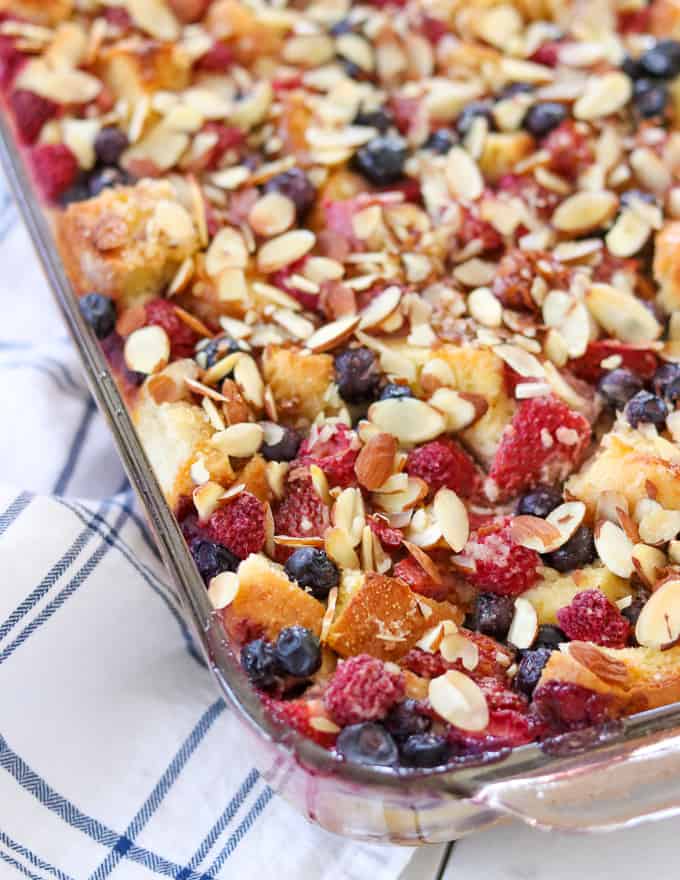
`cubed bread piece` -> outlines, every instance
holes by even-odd
[[[438,602],[415,593],[400,579],[372,573],[345,571],[340,585],[334,618],[325,641],[344,658],[364,652],[385,660],[395,660],[406,654],[430,627],[443,620],[462,622],[464,612],[448,602]]]
[[[123,41],[100,52],[97,72],[117,99],[127,99],[132,107],[142,98],[160,90],[169,91],[178,91],[186,88],[189,83],[190,63],[188,56],[172,43],[164,43],[148,40],[135,39]]]
[[[66,19],[70,16],[73,10],[73,0],[32,0],[0,0],[0,13],[7,13],[37,24],[53,26]]]
[[[238,567],[238,590],[231,604],[223,609],[222,616],[225,627],[232,637],[239,643],[245,639],[254,637],[258,634],[274,641],[281,630],[288,626],[299,625],[309,629],[319,636],[325,609],[324,605],[289,579],[282,567],[261,554],[252,554]]]
[[[680,0],[657,0],[649,5],[650,15],[650,19],[649,28],[650,32],[659,38],[672,38],[676,39],[680,38]]]
[[[600,590],[612,603],[634,592],[627,580],[620,578],[601,565],[593,565],[582,568],[567,575],[561,575],[551,569],[547,570],[543,578],[538,584],[521,595],[531,603],[537,612],[539,624],[557,624],[557,610],[569,605],[574,597],[581,591],[593,589]]]
[[[484,146],[479,161],[479,166],[485,177],[490,182],[497,182],[503,175],[513,172],[517,163],[531,153],[534,148],[534,140],[528,133],[521,131],[506,133],[489,133],[484,140]]]
[[[271,491],[267,480],[266,469],[267,463],[261,455],[255,454],[247,463],[240,472],[236,475],[236,482],[244,484],[247,490],[258,498],[261,502],[268,502],[271,497]]]
[[[264,380],[270,387],[275,400],[278,413],[283,419],[300,419],[311,422],[323,407],[325,394],[334,377],[333,358],[327,354],[312,354],[297,348],[284,348],[276,346],[269,346],[264,353],[262,364]]]
[[[680,262],[678,258],[678,251],[680,247],[680,221],[666,222],[661,230],[655,235],[655,243],[653,269],[654,277],[659,286],[657,301],[669,314],[680,307]]]
[[[436,356],[446,361],[454,374],[455,380],[454,388],[459,391],[481,395],[487,401],[488,409],[482,418],[461,433],[462,440],[481,461],[488,466],[492,460],[504,429],[511,420],[515,407],[513,399],[508,396],[505,385],[503,361],[492,351],[485,349],[476,349],[468,346],[456,347],[447,345],[437,350]]]
[[[621,421],[613,431],[603,437],[599,451],[566,483],[566,490],[570,497],[580,500],[587,504],[590,514],[594,513],[600,493],[607,489],[621,493],[627,498],[631,511],[640,499],[650,497],[667,509],[680,510],[680,452],[677,447],[661,436],[649,438],[634,430],[627,428]]]
[[[619,714],[628,714],[665,705],[680,699],[680,647],[674,647],[664,651],[643,647],[616,649],[600,647],[586,642],[572,642],[563,650],[552,652],[539,680],[539,686],[553,680],[573,683],[610,697],[613,709]]]
[[[92,290],[111,296],[123,306],[131,306],[157,296],[170,282],[183,260],[199,248],[199,239],[195,224],[189,213],[179,202],[171,184],[165,181],[142,180],[134,186],[105,189],[97,198],[71,204],[58,218],[58,239],[67,271],[78,294],[83,294]]]

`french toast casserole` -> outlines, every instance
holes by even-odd
[[[240,663],[270,714],[348,761],[404,768],[440,768],[680,700],[680,264],[680,0],[375,0],[366,4],[340,0],[0,0],[0,76],[4,105],[50,217],[82,313],[103,346],[149,458]]]

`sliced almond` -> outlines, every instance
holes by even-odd
[[[294,224],[296,213],[294,204],[291,199],[277,192],[270,192],[261,197],[252,207],[248,216],[248,220],[253,231],[258,235],[266,237],[275,236],[284,232]]]
[[[459,660],[465,669],[469,671],[474,671],[477,667],[479,663],[479,649],[476,643],[467,638],[459,632],[446,635],[443,637],[439,646],[439,651],[445,661],[453,663]]]
[[[592,120],[607,116],[624,108],[632,96],[632,83],[630,77],[619,71],[612,71],[604,74],[595,74],[587,80],[585,91],[576,102],[573,109],[575,118],[581,120]]]
[[[261,446],[264,433],[262,427],[258,424],[246,422],[229,426],[225,430],[215,433],[211,439],[224,454],[241,458],[253,456]]]
[[[304,256],[314,247],[316,240],[314,233],[305,229],[297,229],[282,234],[266,242],[259,250],[257,260],[260,271],[267,273],[273,272],[299,260]]]
[[[327,555],[341,568],[356,569],[360,569],[360,562],[351,540],[348,534],[343,528],[335,526],[331,528],[326,532],[324,544]]]
[[[501,344],[495,346],[493,350],[503,361],[522,377],[527,378],[535,378],[540,379],[545,377],[545,370],[543,366],[534,355],[524,349],[514,345],[508,344]]]
[[[486,728],[489,722],[489,710],[483,691],[473,680],[466,675],[454,670],[450,670],[440,676],[431,680],[428,689],[428,695],[431,706],[440,717],[462,730],[480,731]]]
[[[396,285],[391,285],[371,301],[367,307],[360,314],[360,318],[359,329],[365,330],[379,325],[394,313],[401,301],[402,295],[402,291],[400,287]]]
[[[255,360],[250,355],[244,354],[239,357],[235,364],[233,372],[234,379],[246,400],[254,406],[258,408],[262,408],[264,401],[264,384]]]
[[[383,485],[393,471],[397,445],[393,435],[381,432],[371,438],[361,450],[355,464],[355,473],[360,484],[370,491],[375,491]]]
[[[560,537],[556,543],[548,548],[545,552],[551,552],[566,543],[573,535],[582,523],[585,517],[586,511],[586,506],[583,502],[577,501],[563,503],[553,510],[546,518],[546,522],[556,527],[560,533]]]
[[[466,200],[475,200],[482,194],[484,187],[483,177],[477,164],[467,151],[458,146],[454,146],[448,153],[445,169],[446,179],[450,190],[453,196]]]
[[[582,234],[601,228],[616,214],[618,199],[615,194],[607,191],[596,191],[586,190],[575,194],[567,198],[557,207],[552,216],[552,225],[560,231],[575,234]]]
[[[180,36],[180,26],[168,3],[163,0],[127,0],[124,4],[134,23],[141,29],[156,39],[164,41],[174,41]]]
[[[428,488],[427,484],[419,478],[408,477],[406,487],[401,491],[386,493],[373,493],[372,497],[375,504],[387,514],[398,514],[412,509],[427,496]]]
[[[350,338],[359,325],[360,317],[355,315],[346,315],[334,321],[324,325],[307,339],[305,343],[306,347],[314,352],[319,353],[331,350]]]
[[[561,534],[558,528],[541,518],[529,515],[521,515],[511,518],[510,530],[513,541],[521,546],[534,550],[539,553],[548,552],[547,548],[552,546],[561,539]]]
[[[453,490],[441,487],[436,493],[433,503],[433,510],[435,518],[441,529],[443,537],[454,552],[460,552],[467,542],[469,535],[469,522],[467,510],[463,502]]]
[[[472,424],[482,417],[488,408],[488,402],[479,395],[474,395],[458,392],[452,389],[443,387],[437,389],[427,402],[445,416],[447,424],[446,430],[452,432],[460,431]]]
[[[634,570],[633,559],[633,543],[622,528],[609,521],[605,521],[598,524],[595,530],[595,544],[600,558],[604,564],[612,573],[624,578],[630,577]]]
[[[507,637],[507,641],[518,649],[526,649],[530,648],[536,637],[538,630],[538,618],[536,610],[530,601],[519,596],[514,603],[514,613]]]
[[[604,283],[591,284],[586,294],[586,305],[598,324],[610,334],[621,341],[636,344],[641,344],[656,339],[661,335],[662,327],[649,308],[628,292]]]
[[[620,523],[619,511],[623,510],[627,515],[629,511],[628,499],[622,493],[611,490],[604,490],[599,493],[596,508],[596,520],[609,520],[615,523]]]
[[[642,517],[638,526],[640,538],[643,542],[655,545],[665,543],[676,538],[680,530],[680,511],[670,510],[660,508],[651,511]]]
[[[646,220],[640,213],[632,209],[624,209],[619,215],[616,221],[605,237],[605,241],[608,249],[613,255],[622,258],[631,257],[643,248],[652,233],[652,228]]]
[[[637,543],[634,547],[632,557],[634,567],[640,578],[648,589],[653,590],[659,580],[663,577],[668,560],[664,552],[659,549],[643,543]]]
[[[208,591],[208,596],[215,610],[220,610],[231,604],[238,594],[239,586],[238,576],[235,572],[225,571],[217,575],[210,580]]]
[[[419,508],[414,512],[408,527],[406,534],[409,543],[420,548],[431,548],[437,545],[440,541],[442,537],[442,531],[441,526],[435,517],[431,506]]]
[[[338,526],[348,535],[353,547],[359,544],[365,524],[365,510],[361,490],[351,487],[345,489],[339,494],[333,509],[332,517],[334,525]]]
[[[127,338],[124,348],[124,357],[126,365],[130,370],[148,375],[159,371],[167,365],[170,357],[170,341],[166,332],[162,327],[155,325],[150,325],[136,330]]]
[[[402,543],[409,553],[424,570],[434,583],[438,584],[442,583],[442,576],[437,566],[427,553],[423,549],[412,543],[405,540]]]
[[[629,684],[629,675],[628,668],[625,663],[604,653],[595,645],[585,642],[574,641],[567,646],[567,651],[571,657],[603,681],[612,686],[625,689]]]
[[[643,607],[637,621],[635,632],[636,638],[640,645],[651,648],[661,648],[666,645],[674,643],[680,634],[680,580],[672,579],[661,585],[649,598]]]
[[[443,433],[446,429],[446,419],[439,411],[427,403],[416,398],[394,398],[375,402],[368,409],[368,419],[381,430],[392,435],[402,444],[413,444],[420,443],[433,439]]]
[[[201,521],[207,520],[215,511],[224,494],[224,490],[221,485],[213,481],[208,481],[195,488],[192,494],[194,505]]]
[[[319,548],[324,546],[324,539],[316,536],[313,536],[308,538],[295,536],[279,535],[275,535],[274,540],[275,544],[290,547],[317,547]]]

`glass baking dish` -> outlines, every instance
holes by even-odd
[[[276,791],[311,820],[332,831],[365,840],[410,844],[447,841],[513,816],[542,829],[590,831],[615,829],[680,813],[680,703],[651,710],[605,726],[522,747],[441,772],[362,767],[349,764],[266,715],[230,649],[176,521],[161,492],[100,347],[83,320],[56,247],[48,215],[35,193],[6,119],[0,111],[0,158],[55,298],[79,354],[89,387],[111,430],[125,468],[150,521],[163,561],[180,591],[188,619],[225,700],[242,724],[262,774]]]

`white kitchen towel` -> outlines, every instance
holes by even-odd
[[[37,880],[150,880],[155,877],[196,880],[279,878],[289,880],[394,880],[410,857],[410,849],[353,843],[312,826],[272,793],[254,766],[241,727],[231,718],[206,667],[192,645],[174,588],[168,583],[103,422],[93,404],[25,232],[4,189],[0,193],[0,599],[0,878],[28,877]]]

